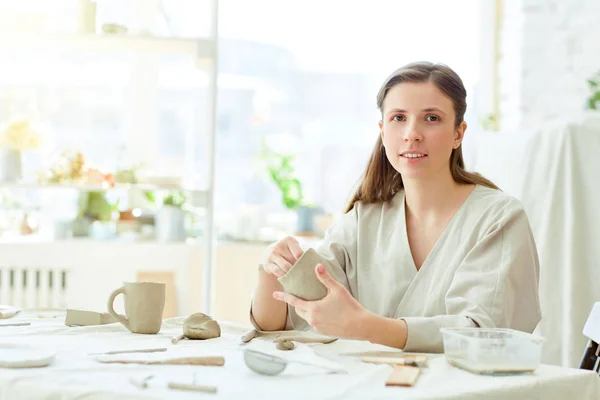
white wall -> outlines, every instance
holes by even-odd
[[[538,127],[540,123],[563,121],[573,114],[581,113],[587,96],[586,80],[591,74],[600,69],[600,0],[502,0],[502,12],[499,73],[500,79],[500,103],[502,130],[509,130]]]

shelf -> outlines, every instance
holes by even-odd
[[[0,182],[0,190],[5,189],[45,190],[50,189],[65,189],[76,190],[82,192],[118,190],[159,191],[160,190],[182,190],[188,192],[188,200],[190,205],[200,208],[204,208],[208,206],[210,192],[206,189],[194,188],[185,186],[171,185],[147,184],[117,184],[113,186],[98,184],[85,185],[71,184],[50,184],[44,185],[33,182],[32,183],[8,182]]]
[[[147,191],[164,189],[179,190],[195,190],[193,189],[188,189],[176,184],[116,184],[113,186],[106,184],[72,184],[68,183],[62,184],[42,184],[34,182],[0,182],[0,188],[17,189],[75,189],[81,191],[91,191],[114,190],[129,190],[134,189]]]
[[[83,192],[97,191],[118,190],[158,191],[159,190],[182,190],[188,192],[190,204],[196,207],[206,207],[208,203],[209,191],[205,189],[190,187],[185,185],[165,184],[116,184],[113,186],[106,184],[41,184],[34,182],[0,182],[0,189],[20,189],[35,190],[58,189],[66,189],[75,190]]]
[[[1,33],[0,38],[0,50],[5,51],[23,52],[30,51],[61,51],[72,52],[77,51],[110,52],[151,53],[164,54],[186,54],[195,55],[197,59],[208,59],[212,58],[216,44],[214,40],[207,38],[198,39],[154,37],[148,36],[89,34],[85,35],[81,34],[64,35],[50,34],[27,34],[19,33],[11,34]]]

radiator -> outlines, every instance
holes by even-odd
[[[68,268],[56,267],[51,268],[47,267],[0,266],[0,304],[9,305],[24,308],[53,309],[67,309],[66,296],[69,281],[69,272]]]

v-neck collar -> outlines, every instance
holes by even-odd
[[[408,249],[409,255],[409,260],[412,279],[402,297],[394,315],[394,319],[399,317],[406,304],[412,296],[411,295],[425,270],[429,268],[430,261],[441,245],[457,218],[466,208],[468,204],[474,196],[473,195],[481,186],[477,185],[467,197],[451,219],[438,239],[436,243],[426,258],[419,270],[417,270],[410,249],[408,238],[406,222],[406,211],[404,193],[402,193],[400,214],[404,219],[403,229],[401,233],[404,247]]]
[[[442,233],[426,257],[419,269],[416,266],[408,238],[406,212],[406,203],[404,190],[402,193],[401,206],[401,211],[400,215],[404,218],[403,224],[402,237],[404,244],[408,250],[409,256],[408,258],[411,264],[411,268],[417,276],[429,263],[429,261],[438,250],[440,245],[446,237],[457,216],[461,214],[472,197],[473,193],[478,189],[480,185],[475,185],[475,186],[454,214],[442,232]]]

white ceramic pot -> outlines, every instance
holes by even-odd
[[[2,148],[0,151],[0,181],[6,182],[10,182],[19,181],[22,176],[22,164],[21,153],[17,150],[10,149],[6,148]]]
[[[163,206],[157,211],[155,222],[155,235],[158,242],[176,242],[185,241],[186,237],[185,222],[186,212],[179,208],[172,206]]]

